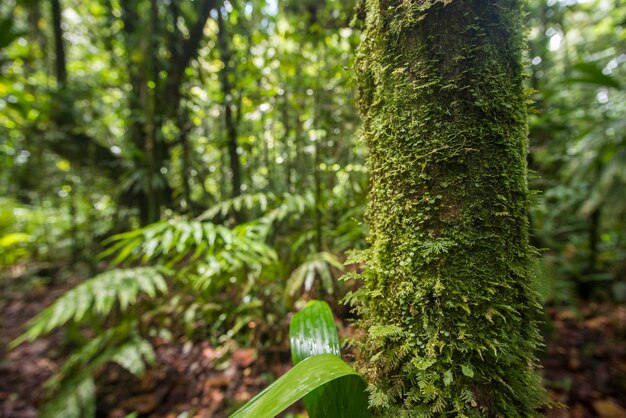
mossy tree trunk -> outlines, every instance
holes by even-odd
[[[364,287],[356,297],[363,337],[360,341],[358,366],[370,381],[370,402],[382,416],[418,416],[516,417],[533,416],[544,395],[534,368],[534,352],[540,342],[536,321],[540,308],[531,289],[531,249],[528,243],[527,136],[527,105],[523,87],[522,51],[524,42],[520,4],[517,0],[364,0],[365,29],[356,62],[360,110],[364,120],[363,135],[370,148],[371,193],[368,214],[371,247],[365,254]]]

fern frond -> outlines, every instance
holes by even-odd
[[[375,325],[369,328],[369,335],[373,340],[378,341],[382,341],[386,339],[396,339],[404,336],[404,332],[400,326],[394,325]]]
[[[106,242],[112,246],[103,252],[100,258],[116,254],[112,264],[127,263],[139,260],[143,262],[157,261],[171,267],[184,259],[188,262],[200,261],[210,265],[213,260],[221,261],[227,259],[238,266],[258,266],[270,263],[277,259],[277,255],[272,248],[256,239],[246,228],[240,227],[233,229],[207,222],[180,220],[171,220],[158,222],[136,230],[116,235],[111,238]]]
[[[148,341],[135,335],[134,338],[120,346],[112,350],[107,359],[106,355],[102,360],[104,360],[116,363],[131,373],[139,377],[143,375],[146,370],[146,366],[150,366],[156,364],[156,355],[152,346]]]
[[[70,357],[57,373],[46,382],[45,386],[53,391],[52,398],[41,407],[40,416],[54,418],[61,417],[82,418],[95,416],[95,389],[93,379],[93,374],[96,369],[108,362],[115,362],[136,376],[140,376],[145,372],[146,366],[154,364],[156,357],[151,343],[134,334],[129,340],[121,342],[110,341],[119,337],[119,326],[99,336],[84,346]],[[116,346],[105,347],[111,343],[120,343]],[[80,369],[76,374],[76,368]]]
[[[45,382],[44,386],[49,390],[56,391],[61,385],[66,386],[66,380],[85,371],[92,373],[99,367],[108,362],[116,363],[136,376],[142,376],[146,369],[146,365],[153,365],[157,359],[151,344],[146,340],[138,336],[135,323],[125,322],[102,333],[78,349],[68,358],[54,375]]]
[[[386,408],[390,407],[394,400],[389,394],[380,389],[375,386],[370,384],[367,389],[369,393],[369,406],[372,408]]]
[[[304,214],[316,208],[315,196],[311,191],[300,195],[294,194],[288,194],[286,193],[282,195],[282,201],[279,206],[267,213],[265,216],[258,219],[259,222],[271,224],[282,221],[291,215],[296,214]]]
[[[224,200],[214,205],[198,217],[198,220],[202,221],[207,220],[213,220],[219,216],[224,217],[230,213],[241,211],[243,209],[250,210],[257,209],[263,212],[267,211],[268,203],[274,204],[279,198],[278,196],[272,193],[267,193],[259,192],[261,193],[245,194],[229,199]]]
[[[320,278],[326,292],[332,295],[334,288],[334,282],[331,268],[333,267],[341,271],[344,271],[344,266],[333,253],[325,252],[321,252],[309,256],[307,260],[293,271],[287,281],[286,288],[287,293],[291,296],[295,295],[298,290],[304,287],[306,291],[310,290],[316,277]]]
[[[96,391],[94,382],[90,373],[83,372],[63,386],[63,389],[47,402],[43,404],[39,411],[40,418],[85,418],[94,417],[96,412]]]
[[[315,208],[316,203],[314,195],[310,191],[303,194],[294,194],[286,193],[279,195],[271,193],[264,193],[246,194],[220,202],[212,207],[197,218],[200,221],[213,220],[220,216],[224,217],[230,213],[233,213],[244,209],[248,211],[255,210],[259,211],[262,215],[253,220],[252,223],[268,225],[285,220],[288,217],[295,214],[303,214]]]
[[[102,316],[107,316],[117,302],[121,310],[125,311],[130,305],[134,304],[141,293],[153,298],[159,293],[166,293],[168,289],[165,279],[158,269],[150,267],[139,267],[128,269],[116,269],[100,274],[68,291],[47,308],[41,312],[28,323],[29,327],[26,332],[21,335],[10,344],[12,348],[24,342],[34,340],[69,322],[79,323],[90,314],[95,313]]]

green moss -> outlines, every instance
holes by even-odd
[[[382,416],[408,416],[531,417],[544,396],[536,373],[534,351],[540,343],[536,321],[540,308],[531,287],[527,213],[529,204],[526,179],[527,129],[527,105],[522,86],[521,55],[524,41],[518,0],[365,0],[365,29],[356,64],[359,87],[359,106],[364,121],[363,136],[370,148],[371,193],[368,214],[371,247],[366,254],[365,286],[355,302],[364,336],[359,342],[359,368],[370,380],[370,402]]]

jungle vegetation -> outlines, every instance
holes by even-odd
[[[41,416],[85,417],[106,414],[99,405],[99,377],[112,362],[139,377],[159,363],[156,342],[189,347],[205,342],[231,356],[236,347],[253,347],[261,356],[287,352],[291,319],[292,380],[326,368],[351,384],[334,386],[367,394],[352,405],[376,416],[533,416],[549,405],[538,368],[551,325],[542,307],[578,307],[588,302],[626,303],[626,69],[626,4],[618,0],[415,0],[252,0],[4,0],[0,5],[0,290],[8,298],[17,290],[24,300],[44,289],[64,289],[50,305],[39,310],[17,333],[3,338],[2,362],[12,351],[46,337],[60,335],[56,355],[61,364],[42,385]],[[334,414],[320,405],[335,403],[324,386],[311,386],[304,403],[311,417]],[[246,399],[226,399],[221,414],[242,413],[253,394]],[[327,354],[341,355],[337,321],[346,364]]]

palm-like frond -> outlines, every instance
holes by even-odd
[[[231,229],[224,226],[206,222],[182,220],[171,220],[158,222],[136,230],[116,235],[104,242],[111,246],[101,254],[100,258],[115,255],[112,264],[128,263],[139,260],[143,262],[156,261],[167,266],[173,266],[184,259],[187,263],[199,260],[209,265],[223,261],[237,265],[261,265],[269,263],[276,259],[276,255],[273,249],[248,234],[248,230],[244,228]]]
[[[295,295],[302,287],[306,292],[312,289],[315,280],[318,276],[322,283],[324,289],[327,293],[332,294],[334,290],[334,283],[332,269],[333,267],[341,271],[344,271],[344,266],[334,254],[327,252],[319,252],[308,257],[306,261],[294,270],[287,281],[286,291],[291,296]]]
[[[11,343],[12,348],[26,341],[32,341],[69,322],[79,323],[90,315],[96,315],[107,316],[111,311],[117,302],[119,308],[123,311],[136,302],[141,293],[153,298],[160,292],[165,293],[168,289],[165,279],[158,269],[150,267],[140,267],[128,269],[116,269],[100,274],[68,291],[50,306],[42,311],[30,321],[28,330]]]
[[[58,393],[41,407],[38,414],[42,418],[82,418],[95,416],[96,412],[96,390],[94,380],[90,373],[82,372],[77,376],[66,382]]]
[[[279,199],[279,196],[273,193],[262,193],[245,194],[232,198],[224,200],[214,205],[198,217],[198,220],[214,220],[219,216],[225,217],[229,214],[243,210],[258,210],[262,212],[266,211],[270,202],[274,206]]]
[[[115,362],[133,374],[139,376],[144,373],[146,364],[153,364],[156,360],[156,356],[150,343],[138,335],[136,321],[125,321],[99,334],[74,352],[44,385],[54,391],[59,383],[83,371],[92,371],[108,362]]]
[[[95,416],[95,389],[93,379],[93,372],[106,363],[111,362],[117,363],[136,376],[140,376],[144,373],[146,366],[154,364],[156,357],[151,343],[135,334],[129,336],[124,334],[128,331],[127,324],[108,330],[83,346],[66,361],[58,372],[47,381],[45,386],[53,392],[49,401],[42,406],[41,417],[58,418],[79,418]]]
[[[201,215],[198,220],[213,220],[220,216],[224,217],[229,214],[243,210],[252,211],[257,211],[259,216],[256,217],[253,222],[263,224],[271,224],[282,221],[291,215],[304,213],[315,208],[316,203],[313,193],[307,192],[303,194],[295,194],[285,193],[277,195],[272,193],[265,193],[245,194],[231,199],[225,200],[215,205]]]

